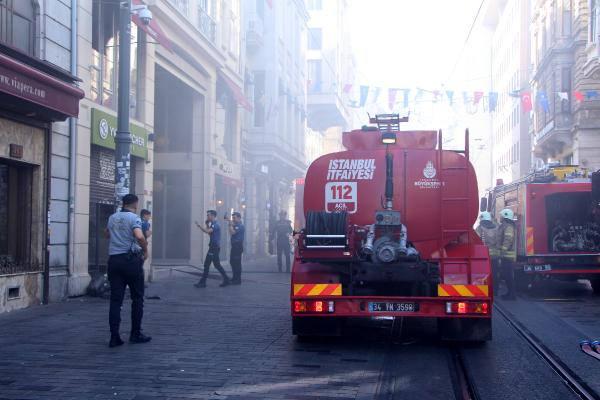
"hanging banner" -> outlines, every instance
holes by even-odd
[[[403,104],[404,108],[407,108],[409,105],[409,99],[410,89],[403,89]]]
[[[524,92],[522,93],[521,94],[521,106],[524,112],[528,113],[532,110],[532,106],[531,93],[529,92]]]
[[[575,98],[578,102],[582,102],[584,100],[584,96],[582,92],[578,91],[574,91],[574,93],[573,93]]]
[[[479,91],[475,91],[477,92],[474,92],[473,104],[476,105],[477,105],[482,98],[483,96],[483,92]]]
[[[558,92],[557,94],[559,99],[562,101],[568,101],[569,99],[569,93],[567,92]]]
[[[391,88],[389,89],[388,90],[388,105],[390,110],[393,110],[396,102],[396,97],[397,91],[398,89]]]
[[[446,90],[446,94],[448,99],[449,105],[451,106],[453,105],[453,101],[454,91],[450,90]]]
[[[343,90],[345,94],[349,93],[352,89],[353,85],[348,83],[349,84],[345,84]]]
[[[538,92],[537,97],[538,101],[542,108],[544,112],[548,113],[550,108],[549,106],[549,102],[547,96],[545,92]]]
[[[488,98],[489,112],[494,112],[496,109],[498,101],[498,93],[496,92],[489,92]]]
[[[381,89],[380,87],[375,87],[373,93],[373,95],[371,101],[372,104],[376,103],[379,97]]]
[[[597,99],[598,97],[598,91],[594,90],[590,90],[586,91],[586,98],[589,100]]]
[[[366,103],[369,91],[369,86],[362,85],[361,87],[360,85],[360,103],[359,101],[360,107],[363,107]]]

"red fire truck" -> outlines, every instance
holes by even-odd
[[[510,208],[516,216],[517,236],[517,246],[516,281],[522,290],[552,277],[565,280],[590,279],[595,293],[600,293],[600,196],[600,173],[589,174],[585,169],[574,166],[551,166],[509,184],[499,183],[481,202],[481,210],[486,209],[496,216],[504,208]]]
[[[343,134],[343,144],[347,150],[322,156],[311,164],[305,177],[303,205],[305,225],[298,236],[291,281],[291,310],[294,334],[301,336],[339,335],[348,318],[396,317],[437,318],[442,339],[483,341],[491,339],[492,286],[488,251],[473,230],[478,211],[478,192],[475,172],[469,160],[468,130],[465,135],[465,151],[442,150],[442,133],[434,131],[400,131],[400,123],[408,120],[395,114],[371,117],[372,125]]]

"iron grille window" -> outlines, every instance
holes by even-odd
[[[37,52],[37,43],[36,39],[37,23],[37,13],[38,5],[36,1],[28,0],[4,0],[0,2],[0,41],[13,47],[17,48],[30,55],[35,56]]]

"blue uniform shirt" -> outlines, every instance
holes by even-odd
[[[234,222],[233,228],[234,232],[231,236],[231,243],[242,243],[244,242],[245,234],[245,228],[244,226],[241,222],[236,224]]]
[[[221,234],[221,230],[220,226],[216,220],[212,222],[212,225],[208,225],[213,229],[212,233],[208,236],[210,236],[209,247],[220,247]]]
[[[142,225],[140,217],[133,212],[125,211],[118,211],[109,217],[107,227],[110,233],[109,250],[109,255],[125,254],[131,251],[136,253],[141,252],[141,247],[138,245],[134,235],[133,230],[137,228],[141,229]]]
[[[142,220],[141,224],[141,228],[144,235],[145,238],[147,233],[150,229],[151,225],[149,221],[143,220]]]

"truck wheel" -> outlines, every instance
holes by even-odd
[[[525,274],[523,271],[516,271],[515,274],[515,286],[517,291],[521,293],[525,293],[531,290],[533,286],[533,276]]]
[[[591,287],[592,285],[593,293],[596,295],[600,295],[600,278],[595,278],[597,279],[590,279]]]
[[[438,335],[442,341],[456,341],[476,343],[483,343],[492,339],[492,322],[491,318],[438,318]]]
[[[313,317],[292,317],[292,333],[296,335],[299,341],[309,341],[319,337],[334,336],[341,336],[342,332],[343,318]]]

